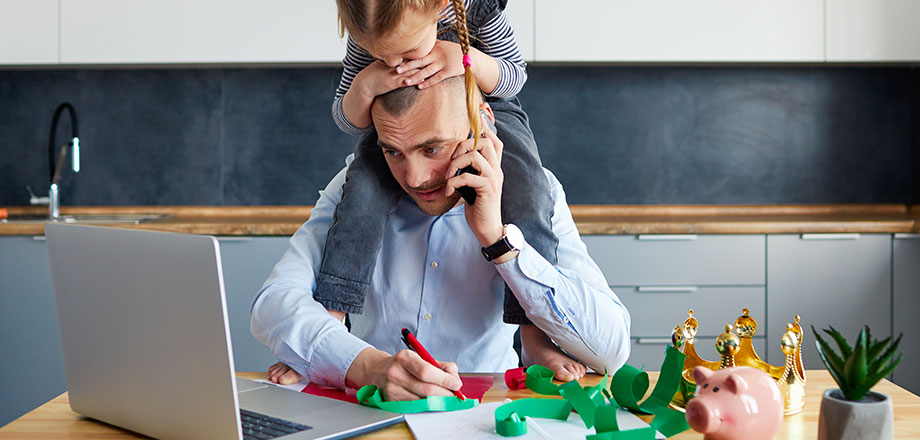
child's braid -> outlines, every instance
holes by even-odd
[[[463,0],[451,0],[456,18],[456,25],[462,51],[463,55],[464,75],[464,79],[466,94],[466,101],[469,120],[474,139],[474,146],[477,144],[481,127],[477,106],[476,98],[476,80],[471,70],[469,54],[470,47],[469,40],[469,34],[466,21],[466,12],[463,4]]]

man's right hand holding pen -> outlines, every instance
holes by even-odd
[[[441,368],[437,368],[423,359],[414,351],[407,349],[392,355],[369,346],[360,352],[346,372],[346,386],[356,389],[369,384],[376,385],[386,400],[415,400],[430,396],[451,396],[463,386],[454,362],[440,362]]]

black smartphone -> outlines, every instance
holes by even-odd
[[[477,195],[475,190],[468,186],[464,186],[457,189],[458,192],[468,205],[474,204]],[[492,132],[497,134],[497,130],[493,122],[486,114],[484,110],[480,110],[480,114],[488,127]],[[469,173],[477,175],[480,173],[472,166],[468,166],[457,171],[456,176],[465,173]],[[472,138],[473,134],[471,132],[469,138]]]

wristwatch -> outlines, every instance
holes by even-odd
[[[503,237],[493,244],[487,247],[482,247],[481,252],[487,261],[491,261],[500,257],[509,252],[523,249],[526,243],[522,233],[518,227],[513,224],[505,224]]]

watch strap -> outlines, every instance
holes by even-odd
[[[495,243],[489,246],[481,248],[481,252],[487,261],[491,261],[504,255],[514,249],[514,248],[509,241],[507,235],[507,231],[503,231],[504,235]]]

